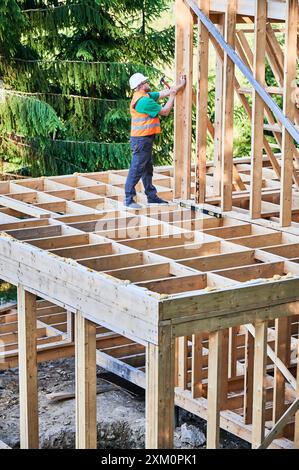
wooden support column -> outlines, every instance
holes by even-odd
[[[20,421],[20,445],[22,449],[39,448],[38,400],[37,363],[37,339],[36,316],[36,296],[25,290],[23,286],[18,286],[18,329],[19,367]]]
[[[237,347],[238,331],[239,331],[238,327],[231,327],[233,328],[229,328],[229,347],[228,368],[228,377],[231,378],[236,376],[237,374],[237,351],[238,353]]]
[[[159,345],[148,343],[146,350],[146,448],[150,449],[173,448],[174,414],[174,374],[175,370],[174,359],[175,358],[174,343],[170,326],[161,327],[159,334]]]
[[[197,203],[205,203],[206,187],[206,162],[207,140],[208,116],[208,72],[209,50],[209,32],[199,19],[198,22],[198,73],[197,94],[196,125],[196,195],[195,193]],[[201,9],[206,16],[209,16],[209,6],[210,0],[200,0],[199,5]]]
[[[267,322],[263,321],[255,322],[255,336],[254,359],[253,395],[253,408],[252,431],[252,448],[256,448],[263,442],[265,434],[265,416],[266,394],[266,378],[267,344]]]
[[[254,353],[254,339],[250,332],[247,329],[245,336],[245,363],[244,386],[244,420],[245,424],[251,424],[252,422],[253,393],[253,375]]]
[[[230,211],[232,208],[232,194],[233,172],[233,122],[234,100],[234,79],[235,69],[233,61],[224,52],[224,77],[223,90],[224,94],[223,107],[222,138],[222,176],[221,199],[222,211]],[[227,8],[225,16],[225,39],[234,49],[235,43],[236,15],[236,0],[227,1]]]
[[[286,30],[285,43],[284,66],[283,111],[286,116],[293,122],[295,117],[294,104],[292,101],[292,85],[296,79],[297,40],[298,0],[287,0],[287,7]],[[283,126],[282,131],[282,166],[281,189],[280,214],[280,225],[285,228],[291,224],[292,214],[292,181],[293,159],[293,139]]]
[[[185,390],[187,387],[187,372],[188,350],[188,341],[187,337],[180,337],[177,342],[178,352],[177,359],[178,357],[178,386],[183,389]]]
[[[215,119],[214,126],[215,130],[214,139],[214,171],[213,192],[215,196],[221,196],[221,163],[222,141],[222,129],[223,107],[223,55],[219,57],[219,50],[215,49],[216,54],[215,75],[216,73],[215,82]],[[217,25],[217,28],[222,35],[224,34],[224,15],[221,15],[221,22]]]
[[[174,172],[175,188],[174,190],[176,198],[189,199],[191,188],[191,162],[192,140],[192,88],[193,66],[193,17],[189,8],[185,4],[183,0],[176,0],[175,6],[176,22],[176,80],[178,81],[181,74],[185,74],[187,78],[186,86],[176,97],[175,107],[174,138],[174,155],[175,165]]]
[[[222,352],[223,336],[222,331],[211,332],[209,336],[209,347],[208,370],[208,404],[207,435],[207,449],[215,449],[219,447],[220,421],[220,413],[222,397],[221,395],[222,361]]]
[[[203,366],[202,359],[202,333],[192,334],[192,368],[191,389],[192,397],[197,398],[202,396],[202,391],[203,387],[202,380],[202,370]]]
[[[287,366],[288,353],[288,349],[290,349],[290,344],[288,344],[289,334],[288,320],[287,316],[286,318],[277,318],[275,321],[275,353],[278,358]],[[276,365],[274,367],[274,385],[273,408],[273,423],[275,424],[284,413],[285,411],[285,377]]]
[[[75,316],[75,352],[76,374],[76,449],[95,449],[97,446],[97,431],[96,408],[96,396],[97,392],[96,387],[96,324],[85,319],[81,313],[77,312]]]
[[[261,217],[262,176],[263,158],[263,136],[264,114],[264,102],[257,92],[253,90],[252,125],[251,154],[252,163],[251,174],[250,197],[250,217],[253,219]],[[254,45],[254,77],[265,87],[265,61],[266,39],[267,4],[267,0],[255,0],[255,22]]]
[[[74,315],[71,311],[67,311],[66,313],[67,317],[67,337],[70,342],[74,342],[75,338],[75,320]]]

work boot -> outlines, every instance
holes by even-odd
[[[168,201],[162,199],[157,196],[156,197],[152,199],[148,199],[148,204],[168,204]]]
[[[125,204],[126,207],[130,209],[136,209],[134,210],[141,209],[142,209],[143,206],[133,201],[131,203],[127,204]]]

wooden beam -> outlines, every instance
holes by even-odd
[[[232,209],[232,193],[233,171],[233,121],[234,99],[234,86],[233,88],[235,68],[233,61],[229,58],[227,54],[224,54],[224,80],[223,89],[224,95],[223,110],[222,133],[222,178],[221,197],[222,195],[221,205],[223,211],[228,211]],[[225,18],[225,39],[234,49],[235,41],[236,17],[236,0],[232,0],[227,4],[227,8]]]
[[[209,334],[209,352],[208,375],[208,408],[207,431],[207,449],[215,449],[219,447],[220,416],[221,402],[222,355],[222,344],[223,335],[222,331],[216,331]]]
[[[254,356],[254,339],[251,333],[247,329],[245,339],[245,361],[244,384],[244,418],[245,424],[251,424],[252,422],[253,393],[253,378]]]
[[[97,393],[96,384],[96,325],[83,317],[83,315],[78,311],[75,317],[75,353],[76,375],[76,449],[95,449],[97,446],[97,430],[96,407],[96,397]]]
[[[266,376],[266,367],[267,335],[267,321],[260,321],[255,323],[255,337],[254,360],[253,396],[253,409],[252,432],[252,448],[256,448],[260,446],[264,439],[265,431],[265,416],[266,394],[266,384],[265,380]]]
[[[36,311],[36,296],[25,290],[23,286],[19,285],[18,288],[18,336],[19,358],[19,379],[20,401],[20,445],[22,449],[39,448],[38,402],[37,364],[37,352],[36,348],[37,344]]]
[[[284,71],[284,82],[283,113],[293,122],[295,117],[294,108],[294,104],[292,101],[292,85],[296,79],[297,40],[298,0],[287,0],[287,10],[286,29],[285,48]],[[283,126],[282,133],[282,166],[281,189],[280,216],[280,223],[282,227],[286,227],[291,224],[292,216],[292,180],[293,158],[293,139]]]
[[[288,344],[289,335],[288,334],[288,318],[279,318],[275,320],[275,353],[278,358],[287,366],[287,360],[288,356],[287,349],[290,348],[290,344]],[[274,385],[273,408],[273,423],[276,423],[285,411],[285,378],[283,374],[275,364],[274,371]]]
[[[279,436],[286,425],[290,417],[292,416],[298,411],[299,407],[299,396],[286,411],[276,424],[272,429],[267,435],[267,436],[263,441],[258,447],[260,449],[266,449],[270,445],[273,440]]]
[[[263,158],[263,132],[264,110],[264,101],[254,89],[253,95],[252,122],[251,156],[252,162],[250,192],[250,215],[252,219],[261,217],[262,176]],[[254,77],[265,87],[265,59],[266,37],[267,5],[267,0],[255,0],[255,24],[254,47]]]
[[[206,162],[207,140],[208,116],[208,73],[209,51],[209,32],[199,19],[198,21],[198,52],[197,56],[198,62],[197,101],[196,126],[196,177],[195,198],[197,203],[204,203],[206,191]],[[209,0],[200,0],[199,5],[204,14],[209,15]]]
[[[176,76],[177,82],[182,73],[187,76],[187,81],[185,89],[177,95],[175,104],[174,143],[175,179],[174,186],[175,198],[189,199],[191,186],[191,161],[192,139],[192,99],[193,51],[193,18],[190,10],[185,4],[183,0],[176,0],[175,8],[176,20]]]
[[[180,337],[177,342],[178,352],[178,386],[181,388],[186,389],[187,387],[187,367],[188,345],[188,340],[186,336],[182,337]]]
[[[159,330],[159,344],[155,345],[148,343],[146,350],[146,448],[150,449],[173,448],[174,414],[174,388],[175,360],[174,341],[170,326],[165,326]]]
[[[214,126],[215,130],[214,145],[214,172],[213,191],[214,195],[221,196],[221,169],[222,161],[221,163],[222,141],[222,129],[223,107],[223,53],[220,57],[218,49],[216,49],[215,80],[215,117]],[[217,26],[218,31],[219,29],[220,34],[224,35],[224,17],[222,14],[221,18],[221,22]]]
[[[202,396],[203,387],[202,380],[202,370],[203,366],[202,361],[202,333],[192,334],[192,364],[191,368],[192,372],[191,383],[191,390],[193,398],[197,398]]]

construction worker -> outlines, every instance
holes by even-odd
[[[135,187],[141,178],[144,186],[146,196],[149,204],[167,204],[167,202],[158,197],[156,188],[152,183],[153,171],[152,152],[155,135],[161,133],[159,115],[164,116],[168,116],[173,108],[175,97],[178,91],[184,87],[186,83],[186,76],[182,75],[179,84],[169,89],[164,90],[160,92],[150,92],[150,87],[147,77],[140,73],[136,73],[129,79],[130,87],[134,92],[130,108],[132,120],[130,144],[133,154],[129,171],[125,187],[125,205],[130,208],[139,209],[143,207],[134,200],[136,193]],[[160,105],[157,101],[166,97],[170,97],[164,106]]]

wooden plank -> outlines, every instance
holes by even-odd
[[[262,181],[263,137],[264,102],[257,92],[254,89],[253,95],[252,122],[251,156],[252,160],[250,191],[250,215],[252,219],[260,218],[261,214]],[[255,23],[254,46],[254,77],[265,87],[265,59],[266,37],[267,5],[267,0],[255,0]]]
[[[238,327],[234,327],[229,329],[229,347],[228,368],[228,377],[231,378],[235,377],[237,373],[237,347],[238,331]]]
[[[253,378],[254,356],[254,341],[253,337],[247,329],[246,333],[245,354],[245,361],[244,384],[244,420],[245,424],[252,424],[253,396]]]
[[[221,192],[221,205],[223,211],[232,210],[232,189],[233,167],[233,120],[234,98],[234,90],[233,85],[235,68],[234,64],[227,54],[224,54],[224,79],[223,90],[224,94],[223,109],[222,134],[222,173],[221,177],[222,181]],[[236,14],[236,0],[232,0],[227,4],[227,8],[225,18],[225,41],[234,48],[235,42]]]
[[[191,183],[191,154],[192,132],[192,84],[193,54],[193,18],[189,8],[185,4],[183,0],[176,0],[175,8],[176,16],[176,80],[178,81],[181,74],[184,73],[187,77],[186,87],[176,96],[175,111],[175,135],[174,150],[175,172],[174,191],[177,198],[189,199]]]
[[[18,212],[28,215],[32,217],[43,218],[48,218],[52,215],[51,214],[50,212],[45,210],[17,200],[7,196],[0,196],[0,205],[11,209]]]
[[[26,291],[23,286],[18,285],[18,322],[19,340],[18,344],[19,350],[19,370],[20,412],[20,445],[22,449],[39,448],[38,400],[37,365],[37,354],[36,345],[37,341],[36,334],[36,296]]]
[[[83,315],[78,311],[75,317],[75,350],[76,384],[76,449],[95,449],[97,446],[97,430],[96,407],[96,325],[83,317]]]
[[[266,384],[265,380],[266,376],[266,362],[267,340],[267,322],[261,321],[255,322],[255,336],[254,359],[253,396],[253,407],[252,430],[252,448],[256,448],[260,446],[264,439],[265,431],[265,416],[266,394]]]
[[[215,130],[214,141],[214,157],[213,194],[219,196],[221,195],[221,169],[222,161],[221,163],[222,141],[222,129],[223,107],[223,53],[220,57],[218,48],[216,49],[215,80],[215,117],[214,126]],[[224,16],[221,16],[221,22],[217,26],[218,31],[223,35],[224,33]]]
[[[292,97],[292,85],[296,79],[297,40],[298,0],[287,0],[287,13],[286,26],[285,49],[284,72],[284,83],[283,112],[293,123],[295,115]],[[282,133],[282,166],[281,189],[280,212],[280,223],[282,227],[288,227],[291,223],[292,217],[291,213],[292,209],[292,180],[293,158],[293,139],[283,126]]]
[[[283,429],[286,425],[289,419],[294,413],[298,411],[299,407],[299,396],[292,404],[279,420],[269,433],[268,433],[266,438],[263,441],[258,447],[260,449],[266,449],[277,436],[278,438]]]
[[[221,398],[221,385],[222,353],[222,342],[223,336],[221,331],[211,332],[209,336],[209,353],[208,386],[208,408],[207,431],[207,449],[215,449],[219,447],[220,420]]]
[[[273,423],[276,423],[285,411],[285,378],[283,374],[279,368],[274,364],[274,386],[273,409]],[[286,365],[288,356],[287,349],[291,347],[288,343],[289,336],[288,335],[288,318],[279,318],[275,320],[275,353],[278,358]]]
[[[192,372],[191,383],[191,392],[193,398],[197,398],[202,396],[203,389],[202,376],[202,370],[203,366],[202,359],[203,350],[202,345],[202,333],[197,333],[192,335],[192,363],[191,368]]]
[[[144,373],[136,368],[126,364],[121,360],[111,356],[102,351],[96,350],[97,365],[98,365],[132,383],[136,384],[136,385],[145,389],[146,387],[146,378]]]
[[[178,347],[178,386],[184,389],[188,388],[187,387],[187,367],[188,345],[188,339],[185,335],[185,337],[181,337],[179,338],[177,343]]]
[[[146,350],[146,448],[152,449],[169,448],[173,448],[174,410],[174,386],[175,360],[174,342],[170,325],[159,329],[159,344],[155,345],[148,343]]]
[[[208,115],[208,73],[209,51],[209,32],[199,19],[198,22],[198,46],[197,61],[198,70],[197,93],[196,134],[196,176],[195,197],[196,203],[205,203],[206,185],[206,163],[207,141]],[[209,0],[200,0],[199,5],[204,14],[209,15]]]

